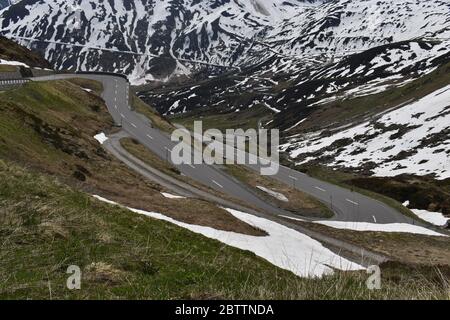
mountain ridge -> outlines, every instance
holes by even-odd
[[[73,0],[62,3],[58,0],[25,0],[2,11],[0,21],[4,35],[19,37],[21,43],[39,50],[59,69],[126,72],[137,83],[153,79],[167,80],[176,75],[189,75],[205,68],[216,69],[221,66],[219,73],[228,68],[248,66],[265,61],[268,54],[295,58],[305,61],[312,58],[323,61],[386,44],[429,35],[447,37],[450,23],[449,3],[437,0],[420,3],[407,0],[394,4],[389,1],[368,0],[355,4],[348,0],[284,1],[278,0],[270,2],[252,1],[215,1],[175,0],[170,2],[158,0],[123,0],[105,1]],[[76,8],[80,8],[81,29],[73,28]],[[70,43],[91,48],[72,46],[69,54],[66,46],[60,43]],[[95,49],[99,47],[122,51],[114,53]],[[29,42],[23,38],[44,40],[50,42]],[[165,64],[161,67],[161,58]]]

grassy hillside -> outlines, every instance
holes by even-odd
[[[220,298],[271,299],[345,299],[400,298],[448,299],[448,284],[442,275],[449,271],[428,268],[424,269],[394,265],[383,265],[383,291],[368,291],[365,286],[367,276],[363,273],[339,273],[321,280],[301,279],[288,272],[279,269],[247,252],[233,249],[175,226],[135,214],[123,209],[98,202],[86,194],[69,188],[57,180],[0,160],[0,196],[1,208],[0,239],[2,246],[0,253],[0,298],[5,299],[175,299],[179,298],[196,299]],[[67,275],[66,270],[69,265],[78,265],[82,271],[81,291],[71,291],[66,288]]]
[[[292,273],[281,270],[250,253],[236,250],[169,224],[147,218],[94,200],[90,195],[97,194],[128,206],[161,213],[189,223],[208,225],[215,222],[214,227],[258,236],[258,231],[209,203],[195,199],[176,200],[164,198],[161,194],[163,188],[140,177],[106,153],[93,137],[97,133],[111,129],[113,122],[102,99],[69,81],[30,83],[20,88],[0,93],[0,246],[0,298],[39,299],[110,299],[125,298],[134,299],[221,298],[266,299],[293,299],[442,298],[448,298],[448,270],[444,267],[439,272],[433,267],[382,265],[384,290],[375,292],[365,289],[366,273],[339,273],[321,280],[296,278]],[[66,289],[67,269],[68,265],[79,265],[83,271],[82,290],[73,292]],[[99,84],[82,82],[82,87],[95,88]]]
[[[250,188],[261,197],[278,207],[304,217],[323,218],[329,218],[333,217],[333,212],[325,205],[319,201],[305,193],[298,190],[293,187],[266,176],[262,176],[251,170],[242,166],[234,165],[228,165],[224,167],[226,172],[237,179]],[[260,189],[257,187],[263,187],[269,190],[279,193],[287,198],[287,202],[275,198],[275,197]]]
[[[94,138],[97,133],[111,129],[113,122],[102,99],[96,95],[86,92],[76,85],[65,81],[30,83],[18,89],[0,93],[0,157],[32,168],[36,171],[43,172],[59,177],[67,184],[92,194],[97,194],[120,203],[145,210],[160,212],[185,222],[214,227],[224,230],[255,234],[254,228],[240,221],[224,210],[208,202],[197,199],[174,200],[163,197],[161,191],[168,191],[135,173],[107,153]],[[97,86],[83,81],[83,86],[94,88]],[[180,207],[184,208],[180,217]]]
[[[31,67],[46,68],[51,68],[50,63],[37,53],[17,44],[17,43],[2,36],[0,36],[0,59],[12,61],[16,61],[24,63]]]

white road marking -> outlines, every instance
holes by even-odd
[[[189,164],[187,165],[194,169],[196,169],[196,167],[191,164]]]
[[[377,220],[375,216],[373,216],[373,219],[376,224],[377,222]]]
[[[117,109],[117,105],[115,105],[115,109]]]
[[[359,204],[359,203],[353,201],[348,199],[346,199],[346,201],[356,206],[360,205]]]
[[[211,181],[218,186],[223,189],[223,186],[214,180]]]
[[[153,140],[153,137],[147,134],[146,136],[150,139]]]
[[[133,123],[130,124],[135,128],[137,128],[137,126]]]
[[[126,118],[125,117],[122,113],[120,114],[122,118]]]
[[[288,177],[296,181],[298,180],[298,178],[291,176]]]
[[[323,191],[321,192],[326,192],[326,190],[320,187],[316,186],[315,188],[318,190]]]

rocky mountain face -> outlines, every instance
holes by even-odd
[[[188,75],[207,69],[207,73],[212,75],[264,62],[272,56],[301,62],[328,61],[332,56],[336,59],[379,46],[426,36],[435,38],[447,36],[450,17],[450,4],[446,1],[409,1],[371,0],[361,1],[339,0],[250,0],[96,0],[23,0],[1,12],[0,22],[4,35],[18,39],[21,43],[39,50],[58,68],[85,70],[100,70],[127,73],[136,82],[155,79],[167,79],[174,75]]]

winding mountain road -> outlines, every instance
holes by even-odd
[[[294,170],[281,166],[279,171],[273,178],[292,186],[303,192],[307,193],[331,207],[336,215],[333,220],[357,222],[366,222],[383,224],[392,223],[418,223],[383,203],[360,194],[313,178]],[[152,127],[151,123],[142,116],[130,108],[129,97],[129,82],[121,76],[93,74],[59,74],[51,76],[33,78],[32,81],[41,81],[60,80],[74,78],[84,78],[98,81],[102,83],[104,88],[103,97],[110,113],[117,124],[121,124],[125,131],[161,158],[169,160],[169,153],[176,144],[172,141],[168,135]],[[207,186],[244,202],[249,203],[265,212],[280,216],[294,216],[294,215],[278,208],[262,199],[245,186],[216,167],[203,164],[201,165],[181,165],[176,168],[183,174]],[[250,168],[259,171],[261,165],[255,165]]]

